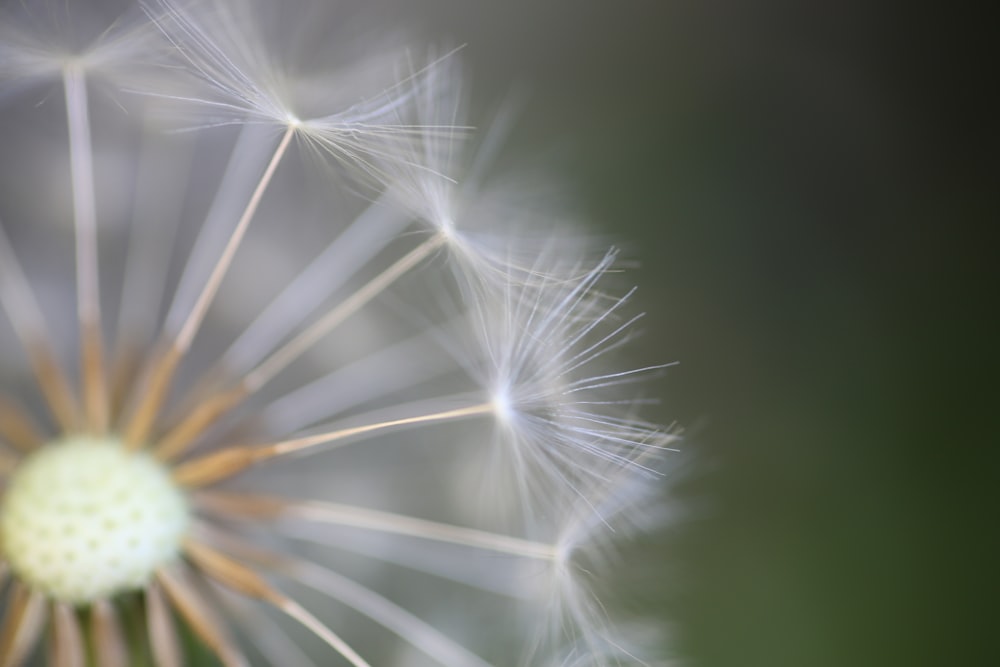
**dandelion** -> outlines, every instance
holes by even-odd
[[[161,0],[107,18],[96,8],[46,13],[23,6],[0,19],[0,131],[5,148],[0,224],[0,500],[0,570],[4,610],[0,626],[0,667],[42,661],[60,667],[192,664],[191,651],[206,651],[225,665],[617,664],[640,660],[638,649],[601,608],[592,585],[613,557],[612,541],[643,521],[672,435],[641,419],[632,386],[662,367],[623,370],[613,362],[638,318],[626,315],[629,295],[611,296],[617,253],[598,253],[565,214],[523,201],[524,189],[486,179],[489,157],[502,133],[494,129],[471,151],[456,53],[425,58],[352,42],[297,48],[320,22],[310,14],[297,23],[264,2],[177,3]]]

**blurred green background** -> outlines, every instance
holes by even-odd
[[[996,416],[998,378],[994,242],[997,132],[981,97],[996,80],[974,21],[938,6],[843,3],[562,0],[492,3],[419,0],[396,10],[436,34],[467,42],[477,101],[495,101],[511,83],[531,92],[515,139],[524,148],[550,147],[590,209],[641,260],[639,304],[649,312],[641,360],[680,360],[657,387],[664,397],[660,418],[687,426],[689,460],[673,476],[673,503],[687,517],[634,552],[627,605],[653,606],[671,626],[680,658],[707,667],[998,665],[990,638],[995,625],[997,438],[988,425]]]

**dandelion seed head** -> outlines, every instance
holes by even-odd
[[[661,491],[659,472],[648,466],[659,459],[654,450],[636,451],[631,466],[608,461],[593,471],[599,475],[588,488],[585,501],[574,502],[564,496],[559,505],[559,517],[553,524],[557,536],[554,540],[554,556],[544,577],[535,590],[537,608],[543,609],[533,643],[538,655],[559,655],[559,645],[569,645],[569,653],[582,663],[584,658],[596,665],[643,663],[634,653],[632,645],[624,640],[627,633],[603,605],[598,593],[601,583],[599,573],[611,571],[627,565],[619,556],[614,544],[641,528],[648,529],[660,520],[658,498]],[[663,442],[669,442],[669,436],[661,436]]]
[[[505,471],[510,479],[506,490],[492,492],[509,496],[511,486],[525,508],[551,508],[566,494],[572,507],[605,483],[605,475],[616,468],[634,468],[639,454],[659,451],[663,435],[659,428],[634,416],[632,402],[622,398],[621,389],[660,369],[656,367],[607,372],[607,356],[629,338],[636,317],[621,316],[628,297],[612,297],[598,288],[617,258],[613,251],[591,266],[584,259],[578,264],[561,266],[546,253],[539,256],[537,267],[509,266],[498,294],[495,281],[479,284],[480,293],[473,306],[475,338],[465,346],[468,370],[491,394],[499,427],[492,441],[491,472]],[[520,278],[526,273],[532,277],[527,283]]]
[[[9,481],[0,511],[0,539],[4,545],[3,553],[16,575],[59,601],[82,604],[146,586],[156,569],[176,558],[190,519],[186,499],[171,480],[165,468],[146,453],[129,453],[114,439],[75,436],[43,447],[25,459]]]
[[[5,84],[0,99],[29,87],[49,82],[68,68],[86,72],[92,79],[116,87],[128,87],[149,78],[165,46],[156,30],[135,6],[115,18],[104,16],[88,3],[47,7],[47,11],[41,11],[28,3],[9,3],[0,10],[0,82]]]
[[[22,31],[0,21],[0,101],[2,139],[14,138],[18,156],[0,169],[0,429],[0,573],[13,580],[0,594],[0,665],[40,658],[40,636],[49,635],[60,664],[85,664],[92,647],[95,664],[122,666],[130,649],[159,667],[186,664],[178,646],[180,624],[226,666],[291,661],[360,667],[405,661],[459,667],[575,661],[611,666],[633,649],[596,595],[614,561],[616,539],[629,535],[672,436],[642,418],[637,384],[662,366],[623,367],[616,353],[636,335],[629,289],[618,289],[618,253],[601,248],[536,171],[499,178],[492,170],[510,118],[500,114],[478,129],[467,119],[468,89],[458,49],[382,49],[379,40],[330,38],[327,2],[304,14],[261,0],[153,0],[97,29]],[[90,642],[80,641],[82,620],[94,625]]]

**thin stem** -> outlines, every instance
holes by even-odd
[[[151,651],[157,667],[182,667],[181,651],[178,637],[172,614],[159,583],[154,580],[145,588],[147,628]]]
[[[80,67],[71,63],[64,68],[63,77],[68,124],[76,257],[77,305],[81,339],[81,367],[82,395],[88,427],[95,433],[106,431],[108,420],[108,399],[103,358],[96,211],[93,153],[85,71]]]
[[[4,667],[20,665],[31,654],[38,642],[47,618],[47,613],[44,594],[39,591],[33,591],[16,579],[12,583],[10,592],[7,593],[7,603],[0,629],[0,666]]]
[[[488,663],[419,617],[366,587],[327,568],[300,559],[286,559],[277,570],[308,589],[318,591],[366,616],[398,636],[434,660],[449,667],[491,667]]]
[[[46,439],[32,419],[30,413],[19,403],[10,398],[0,394],[0,440],[10,445],[22,453],[30,453],[42,445]]]
[[[243,596],[220,584],[213,582],[220,595],[220,600],[226,607],[231,620],[240,626],[245,637],[255,644],[257,648],[269,664],[287,667],[319,667],[289,635],[286,628],[275,619],[273,615],[265,613],[256,602]]]
[[[377,593],[350,579],[318,565],[266,550],[212,527],[203,524],[196,527],[214,545],[222,547],[242,562],[254,562],[283,575],[312,590],[320,592],[374,621],[442,664],[451,667],[491,667],[486,662],[418,617]]]
[[[128,649],[117,609],[109,600],[98,600],[92,606],[90,613],[90,641],[98,664],[102,667],[128,667],[129,663]]]
[[[352,647],[299,604],[290,598],[285,598],[276,603],[277,608],[312,632],[336,651],[355,667],[370,667],[369,663],[362,658]]]
[[[415,517],[345,504],[314,501],[298,501],[275,497],[237,494],[213,491],[202,491],[193,498],[198,506],[225,516],[289,518],[361,529],[445,543],[542,561],[552,561],[558,557],[558,548],[552,545],[500,534],[422,519]]]
[[[254,570],[233,558],[198,540],[189,538],[184,545],[184,553],[205,575],[243,595],[269,603],[313,633],[326,643],[355,667],[372,667],[359,654],[340,637],[299,604],[279,591],[267,582]]]
[[[7,236],[0,224],[0,305],[7,314],[17,336],[28,355],[32,368],[49,410],[62,429],[67,432],[77,426],[77,404],[65,373],[56,359],[41,309]]]
[[[85,655],[83,635],[75,609],[66,603],[54,602],[52,606],[53,646],[52,663],[57,667],[85,667]]]
[[[37,340],[46,340],[45,347],[51,347],[47,337],[47,328],[40,306],[2,224],[0,224],[0,305],[6,313],[18,338],[27,349]]]
[[[221,358],[223,367],[242,374],[249,371],[296,329],[330,296],[335,293],[407,226],[412,222],[411,218],[389,204],[389,195],[384,193],[360,214],[320,253],[287,286],[243,331]]]
[[[320,423],[330,415],[342,414],[377,397],[383,397],[414,386],[429,379],[453,372],[449,350],[438,340],[442,332],[454,325],[453,320],[428,331],[424,331],[404,341],[380,348],[376,352],[345,365],[326,375],[283,396],[261,410],[259,415],[274,433],[295,433],[308,426]]]
[[[492,413],[494,409],[492,402],[473,406],[346,428],[261,446],[238,446],[230,447],[178,465],[173,472],[173,478],[180,485],[190,487],[202,487],[231,477],[258,463],[289,454],[316,451],[318,447],[347,439],[352,437],[399,427],[460,419]]]
[[[312,325],[303,331],[273,353],[245,377],[243,384],[251,392],[256,391],[296,359],[307,349],[359,310],[440,247],[446,240],[443,235],[438,234],[427,239],[367,283]]]
[[[289,509],[287,515],[313,521],[354,527],[435,541],[538,560],[549,561],[555,560],[559,554],[556,546],[495,533],[435,522],[418,518],[363,508],[329,503],[309,502]]]
[[[161,568],[155,573],[156,579],[166,594],[173,607],[180,617],[184,618],[195,633],[211,650],[225,667],[248,667],[249,663],[226,632],[226,628],[211,608],[188,581],[170,568]]]
[[[125,443],[133,449],[143,445],[150,435],[155,419],[169,392],[177,366],[188,350],[229,268],[263,196],[288,148],[295,133],[296,125],[289,125],[264,171],[223,251],[198,297],[190,313],[152,371],[150,385],[141,400],[125,432]]]
[[[171,430],[157,446],[157,457],[165,461],[172,460],[189,449],[200,434],[272,379],[319,340],[360,309],[437,249],[445,239],[441,234],[428,239],[408,253],[337,305],[319,320],[279,348],[249,373],[232,389],[214,395],[210,402],[203,402],[190,411],[175,428]]]
[[[483,403],[478,405],[450,410],[352,427],[300,438],[288,440],[270,445],[262,449],[257,458],[264,459],[300,452],[356,436],[392,428],[435,422],[449,421],[493,413],[494,409],[493,403]]]
[[[295,133],[296,125],[289,125],[264,172],[238,222],[236,227],[214,269],[187,319],[175,339],[174,344],[183,351],[187,351],[204,318],[208,308],[215,296],[251,221],[255,214],[265,191],[270,183],[277,168],[284,156]]]
[[[169,167],[170,174],[189,173],[194,153],[194,142],[191,135],[166,135],[149,126],[142,137],[132,216],[133,220],[126,251],[115,345],[148,346],[159,324],[159,317],[149,317],[150,313],[160,313],[177,234],[179,230],[182,211],[175,203],[184,200],[188,184],[187,178],[163,178]]]

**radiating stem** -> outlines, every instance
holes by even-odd
[[[225,248],[188,318],[175,338],[175,345],[183,351],[188,349],[203,320],[208,308],[217,292],[222,280],[229,268],[248,227],[256,212],[265,191],[270,183],[277,168],[284,156],[295,133],[296,125],[289,125],[256,187]]]
[[[26,351],[37,381],[50,411],[62,430],[69,431],[77,427],[77,404],[65,373],[56,359],[42,312],[11,244],[0,224],[0,305],[7,314],[22,345]]]
[[[174,459],[188,450],[205,430],[272,379],[319,340],[343,322],[435,251],[445,240],[442,235],[436,235],[423,242],[337,305],[319,320],[279,348],[231,389],[216,394],[190,411],[176,427],[170,430],[156,446],[156,456],[165,462]]]
[[[108,399],[104,366],[102,340],[94,166],[85,71],[76,64],[69,64],[64,69],[63,76],[68,124],[76,259],[77,305],[81,339],[81,374],[83,403],[88,427],[92,432],[101,433],[108,428]]]
[[[0,667],[17,667],[29,656],[37,644],[41,633],[44,628],[47,616],[44,594],[38,591],[32,591],[20,581],[14,580],[7,595],[7,603],[0,629]]]
[[[268,583],[255,571],[238,561],[202,542],[189,538],[184,545],[184,553],[204,574],[242,594],[271,604],[320,638],[355,667],[370,667],[369,663],[340,637],[299,604],[279,591]]]
[[[221,516],[233,516],[298,519],[310,522],[324,523],[440,542],[531,559],[550,561],[558,558],[558,548],[552,545],[500,534],[347,504],[312,501],[300,501],[268,496],[245,495],[214,491],[202,491],[194,496],[195,503],[208,511],[215,511]]]
[[[270,458],[305,451],[315,447],[356,436],[387,429],[433,422],[449,421],[492,413],[495,407],[491,402],[478,405],[405,418],[346,428],[311,436],[288,440],[270,445],[263,449],[258,459]]]
[[[27,351],[34,374],[51,412],[64,432],[71,431],[79,427],[79,405],[63,369],[48,344],[48,340],[28,341]]]
[[[202,487],[233,476],[254,465],[277,457],[311,450],[356,436],[400,427],[454,420],[492,413],[495,408],[491,402],[468,407],[350,427],[262,446],[240,446],[230,447],[178,465],[172,473],[177,484],[190,487]]]
[[[248,372],[300,326],[327,298],[335,293],[378,254],[412,222],[411,218],[389,203],[390,195],[384,192],[338,234],[336,238],[303,269],[240,334],[220,359],[222,367],[241,374]]]
[[[395,634],[437,662],[448,667],[490,667],[490,664],[416,615],[370,589],[330,569],[299,559],[286,559],[277,569],[283,574],[312,590],[318,591],[366,616]]]
[[[43,444],[46,440],[35,424],[29,412],[20,404],[12,399],[0,394],[0,439],[23,453],[30,453]]]
[[[146,617],[148,621],[147,630],[152,654],[157,667],[182,667],[182,658],[180,645],[173,617],[159,583],[154,580],[146,588],[145,594],[146,602]]]
[[[167,397],[178,365],[190,347],[245,235],[246,231],[258,208],[262,198],[288,148],[295,133],[296,125],[289,125],[264,171],[223,251],[198,297],[195,304],[174,338],[167,343],[167,347],[153,368],[149,385],[125,431],[125,443],[133,449],[143,445],[151,433],[156,417]]]
[[[109,600],[98,600],[93,605],[90,612],[90,639],[97,662],[102,667],[128,667],[129,661],[127,646],[116,607]]]
[[[79,620],[73,607],[65,603],[59,602],[54,602],[52,608],[54,651],[52,657],[52,664],[56,667],[85,667],[86,656],[84,648],[84,642]]]
[[[450,667],[491,667],[488,663],[414,614],[359,583],[313,563],[263,549],[240,538],[204,524],[195,526],[195,531],[214,546],[222,547],[241,562],[253,562],[280,573],[308,588],[322,593],[367,617],[394,633],[441,664]]]
[[[429,238],[398,260],[343,301],[319,320],[303,331],[273,353],[244,379],[243,384],[250,392],[254,392],[269,381],[278,373],[299,357],[302,353],[364,306],[435,251],[444,243],[445,237],[439,234]]]
[[[187,580],[168,567],[157,570],[156,579],[166,594],[178,615],[184,619],[195,633],[211,650],[225,667],[248,667],[249,663],[229,636],[224,625],[211,608]]]

